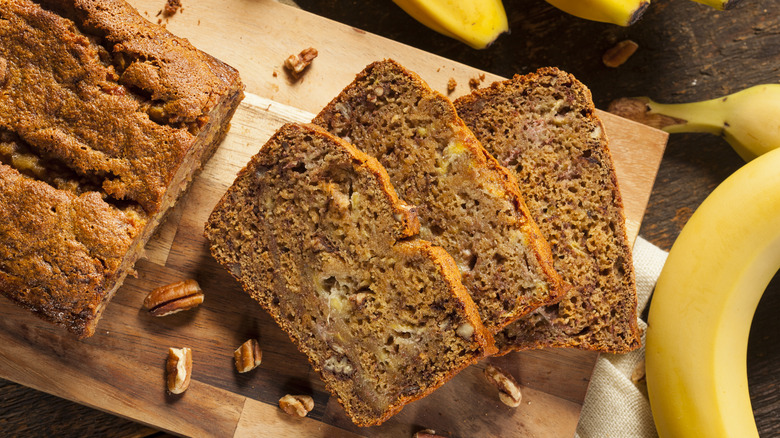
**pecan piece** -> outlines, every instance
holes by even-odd
[[[167,380],[167,389],[172,394],[181,394],[188,388],[191,379],[192,361],[192,352],[190,348],[169,348],[168,357],[166,364]]]
[[[262,351],[256,339],[249,339],[234,351],[235,367],[239,373],[244,373],[252,370],[261,364],[262,358]]]
[[[520,391],[519,386],[512,375],[492,365],[489,365],[485,368],[484,373],[489,382],[495,386],[499,391],[499,399],[508,406],[512,407],[516,407],[520,405],[522,399],[522,395]]]
[[[310,47],[300,52],[298,55],[290,55],[284,62],[284,66],[296,80],[318,55],[318,51],[314,48]]]
[[[605,66],[612,68],[618,67],[624,63],[635,53],[638,48],[638,44],[631,40],[625,40],[618,43],[604,53],[602,60]]]
[[[417,432],[413,435],[413,438],[446,438],[446,436],[437,434],[435,430],[429,429],[425,429]]]
[[[204,295],[198,283],[192,279],[177,282],[154,289],[145,299],[143,305],[154,316],[164,316],[194,308],[201,304],[204,300]]]
[[[292,416],[300,417],[304,417],[314,408],[314,403],[311,396],[303,395],[293,395],[287,394],[279,400],[279,407],[286,413]]]

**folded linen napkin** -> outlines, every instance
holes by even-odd
[[[620,355],[608,354],[601,354],[597,361],[583,406],[575,437],[580,438],[622,437],[635,438],[656,437],[657,433],[653,421],[644,381],[644,342],[647,323],[639,318],[639,325],[642,332],[642,347],[632,352]],[[642,315],[668,254],[643,238],[638,236],[633,249],[633,259],[636,275],[638,303],[638,313]],[[634,383],[641,376],[641,380]]]

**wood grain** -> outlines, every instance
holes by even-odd
[[[95,336],[81,342],[14,307],[0,306],[0,353],[0,377],[175,433],[196,436],[247,436],[275,432],[282,436],[407,436],[424,427],[433,427],[458,436],[500,435],[508,429],[535,436],[572,436],[597,354],[575,350],[543,350],[489,359],[514,373],[524,388],[523,409],[510,410],[499,403],[481,376],[482,364],[469,368],[431,396],[407,407],[383,426],[360,430],[351,424],[306,361],[274,323],[209,256],[201,231],[207,216],[236,173],[284,121],[306,121],[352,79],[356,73],[373,60],[391,56],[416,71],[437,89],[444,89],[447,78],[455,76],[464,83],[482,72],[273,2],[260,0],[238,0],[223,4],[217,0],[201,0],[167,23],[170,29],[239,68],[250,92],[234,118],[230,134],[147,249],[147,258],[137,264],[138,278],[129,278],[109,306]],[[603,113],[622,189],[632,238],[636,236],[666,140],[663,133]],[[152,288],[188,277],[198,279],[206,293],[206,302],[197,310],[156,319],[141,310],[141,301]],[[193,383],[189,390],[179,398],[165,395],[162,370],[168,347],[190,346],[194,351]],[[280,69],[281,61],[289,54],[316,43],[321,55],[300,82],[292,83]],[[237,374],[232,367],[232,351],[249,337],[258,337],[264,352],[263,365],[249,374]],[[277,400],[286,393],[312,394],[316,406],[307,419],[293,422],[276,409]],[[139,0],[130,2],[154,15],[158,1]],[[197,22],[207,15],[208,27]]]

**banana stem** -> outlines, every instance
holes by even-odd
[[[695,132],[704,132],[719,135],[721,135],[725,126],[724,114],[721,105],[722,99],[714,99],[701,102],[674,104],[663,104],[648,100],[647,105],[650,115],[657,114],[669,117],[683,122],[668,125],[661,128],[670,133]]]
[[[645,96],[635,98],[621,98],[614,101],[609,105],[608,111],[619,116],[660,129],[670,133],[693,132],[705,132],[720,135],[724,128],[724,116],[722,106],[722,99],[715,99],[701,102],[674,104],[664,104],[653,101]]]

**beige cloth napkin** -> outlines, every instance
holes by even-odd
[[[621,355],[601,354],[597,361],[583,406],[575,437],[580,438],[599,438],[603,437],[618,438],[634,438],[657,437],[643,381],[636,384],[632,381],[632,376],[639,367],[643,372],[644,362],[644,346],[632,352]],[[637,283],[638,309],[640,315],[645,308],[668,254],[640,236],[634,244],[633,255]],[[642,345],[645,341],[646,322],[640,319],[639,324],[642,334]]]

